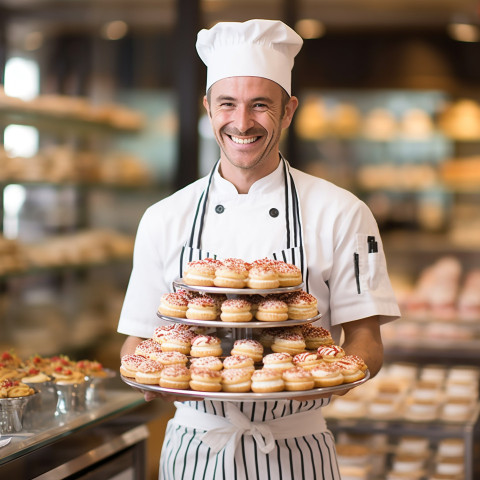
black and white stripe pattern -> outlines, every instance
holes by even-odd
[[[203,430],[180,426],[171,421],[167,428],[160,468],[160,479],[165,480],[195,480],[199,479],[240,480],[303,480],[309,478],[313,479],[336,480],[340,479],[332,434],[328,431],[318,434],[276,441],[274,450],[266,455],[259,450],[253,437],[246,435],[242,437],[239,445],[236,449],[233,468],[225,463],[225,449],[216,454],[212,452],[208,446],[200,441]],[[320,408],[328,403],[328,399],[300,402],[288,401],[248,402],[238,403],[238,408],[253,421],[264,421],[292,414]],[[203,402],[186,402],[189,406],[202,412],[225,416],[224,403],[214,401],[205,401]]]

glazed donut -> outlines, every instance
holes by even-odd
[[[317,350],[319,347],[324,346],[333,345],[334,343],[333,339],[331,336],[330,332],[322,327],[318,327],[310,325],[304,325],[302,328],[302,334],[304,337],[307,350]]]
[[[242,259],[228,258],[222,261],[222,265],[216,268],[215,274],[214,285],[218,287],[227,288],[243,288],[246,286],[248,275],[248,269],[246,264]]]
[[[285,390],[290,391],[309,390],[314,387],[314,380],[312,375],[309,371],[304,369],[300,367],[293,367],[289,369],[282,372],[282,377],[285,384]]]
[[[279,278],[274,266],[272,264],[264,263],[266,264],[257,263],[252,266],[249,271],[247,282],[247,286],[252,289],[268,289],[275,288],[279,287]]]
[[[146,358],[156,360],[159,353],[162,353],[161,345],[152,339],[146,339],[139,343],[136,347],[134,353],[136,355],[140,355]]]
[[[139,364],[137,370],[135,374],[135,381],[142,384],[157,385],[159,384],[160,376],[163,366],[160,362],[150,359],[146,359]]]
[[[217,304],[215,300],[209,296],[205,295],[194,298],[189,301],[186,316],[188,319],[203,320],[216,320],[218,316]]]
[[[345,356],[345,352],[340,346],[334,345],[330,345],[328,346],[322,346],[317,349],[317,354],[326,362],[333,362],[340,359]]]
[[[252,339],[239,339],[234,342],[233,347],[231,351],[231,355],[245,355],[252,358],[254,362],[261,362],[263,357],[263,347],[260,342]]]
[[[334,363],[340,368],[341,375],[343,375],[344,383],[351,383],[362,379],[365,377],[365,373],[360,367],[356,361],[352,360],[345,360],[345,356],[343,358]]]
[[[329,387],[333,386],[340,385],[344,382],[344,378],[340,370],[340,367],[334,363],[323,363],[316,366],[310,370],[314,380],[315,387]]]
[[[366,364],[363,359],[359,356],[355,355],[345,355],[340,361],[344,362],[345,361],[350,361],[356,363],[361,370],[365,372],[368,368]]]
[[[218,371],[222,370],[223,366],[222,360],[215,356],[205,356],[203,357],[191,358],[191,368],[205,368]]]
[[[245,369],[249,370],[253,373],[255,369],[254,365],[254,361],[251,357],[244,355],[233,355],[225,358],[223,362],[223,366],[225,370],[230,369]]]
[[[304,352],[299,354],[298,354],[293,357],[293,362],[294,366],[302,367],[306,370],[309,370],[318,365],[324,363],[322,359],[318,355],[316,352]]]
[[[251,379],[251,390],[256,393],[263,393],[278,392],[284,390],[284,381],[282,377],[282,373],[274,369],[261,369],[253,372]]]
[[[292,357],[289,353],[282,352],[278,353],[272,353],[267,355],[263,357],[263,368],[267,369],[271,368],[282,372],[291,368],[293,368]]]
[[[211,356],[218,357],[222,355],[221,341],[218,337],[206,335],[198,335],[192,340],[191,345],[190,355],[193,357],[206,357]]]
[[[221,380],[222,380],[221,372],[204,368],[192,368],[190,371],[191,376],[190,385],[190,389],[198,391],[217,392],[222,390]]]
[[[223,370],[221,373],[222,378],[221,382],[222,386],[222,390],[226,392],[238,393],[249,392],[251,387],[251,378],[253,373],[250,369],[244,368],[233,368],[231,369]]]
[[[204,260],[200,260],[188,262],[186,267],[183,273],[183,280],[185,284],[195,286],[214,286],[215,272],[217,266],[212,262],[208,261]]]
[[[181,318],[185,318],[187,310],[188,305],[188,301],[185,296],[176,292],[163,294],[158,309],[159,313],[166,316]]]
[[[270,349],[274,352],[285,352],[294,355],[304,352],[306,347],[304,339],[302,335],[293,333],[284,332],[276,335]]]
[[[187,355],[190,353],[191,345],[191,340],[189,335],[184,332],[176,330],[171,331],[166,333],[163,337],[162,344],[161,344],[163,352],[179,352]]]
[[[164,365],[164,367],[178,365],[182,366],[186,366],[188,359],[187,355],[177,351],[172,351],[168,352],[163,352],[155,359]]]
[[[316,316],[318,312],[317,307],[317,299],[312,295],[304,291],[300,292],[296,292],[288,296],[288,297],[285,301],[288,307],[288,318],[298,320],[308,319]]]
[[[183,390],[189,388],[189,384],[191,377],[190,372],[188,368],[182,365],[172,365],[164,368],[161,372],[159,383],[160,386],[164,388],[179,389]]]
[[[147,359],[143,356],[132,354],[127,354],[122,356],[121,360],[120,371],[121,375],[130,378],[135,378],[136,372],[138,370],[138,366]]]
[[[284,321],[288,319],[288,307],[286,303],[280,300],[270,299],[265,299],[258,304],[258,309],[255,315],[256,319],[260,321]]]
[[[222,303],[221,308],[222,313],[220,315],[221,320],[225,322],[246,322],[250,321],[253,317],[251,311],[251,304],[247,300],[239,298],[240,299],[228,299]]]
[[[301,270],[297,266],[281,261],[276,261],[274,265],[279,278],[279,286],[282,287],[296,286],[302,283],[302,277]]]

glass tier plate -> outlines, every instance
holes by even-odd
[[[205,293],[233,295],[252,295],[256,294],[263,295],[294,292],[304,289],[304,282],[298,285],[290,287],[281,287],[269,289],[234,288],[210,287],[188,285],[184,283],[182,278],[178,278],[173,283],[174,290],[179,288],[192,291],[196,291]]]
[[[264,328],[285,327],[289,327],[311,323],[318,320],[323,316],[320,313],[313,317],[307,319],[299,320],[288,319],[283,321],[254,321],[254,320],[247,322],[226,322],[219,320],[199,320],[166,316],[157,312],[157,316],[162,319],[169,322],[178,323],[194,326],[202,326],[220,328]]]
[[[173,395],[179,395],[187,397],[205,398],[210,400],[229,401],[247,401],[252,402],[257,401],[278,400],[293,399],[304,396],[320,394],[328,395],[356,387],[366,382],[370,376],[368,369],[364,378],[355,382],[329,387],[321,387],[308,390],[296,391],[290,391],[284,390],[280,392],[262,393],[247,392],[243,393],[217,392],[207,392],[190,390],[172,389],[164,388],[157,385],[151,385],[141,384],[129,378],[121,376],[122,380],[127,384],[135,388],[161,393],[167,393]]]

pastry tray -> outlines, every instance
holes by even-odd
[[[287,327],[301,325],[314,322],[318,320],[322,317],[322,313],[308,319],[298,320],[286,319],[288,320],[274,322],[272,321],[254,321],[254,320],[247,322],[226,322],[219,320],[199,320],[166,316],[157,312],[157,316],[162,319],[169,322],[178,323],[194,326],[202,326],[220,328],[264,328]]]
[[[319,394],[323,394],[327,395],[332,394],[356,387],[366,382],[370,377],[369,371],[367,370],[364,378],[355,382],[329,387],[319,387],[308,390],[294,391],[290,391],[284,390],[279,392],[261,393],[248,392],[244,393],[216,392],[208,392],[186,389],[188,390],[164,388],[157,385],[148,385],[139,383],[127,377],[121,376],[121,379],[127,384],[137,389],[182,396],[213,400],[238,402],[239,401],[246,401],[250,402],[271,400],[273,401],[294,399],[300,397]],[[189,400],[186,397],[185,401]]]
[[[253,289],[245,287],[246,288],[225,288],[212,286],[212,287],[188,285],[184,283],[182,278],[178,278],[173,283],[174,290],[179,289],[177,288],[188,290],[201,292],[205,293],[233,295],[255,295],[253,294],[265,295],[281,293],[286,293],[298,291],[303,289],[305,285],[304,282],[298,285],[290,287],[281,287],[269,289]]]

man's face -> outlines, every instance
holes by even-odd
[[[282,130],[289,126],[297,104],[296,98],[292,97],[286,106],[282,106],[282,88],[273,81],[258,77],[230,77],[219,81],[212,85],[210,95],[210,105],[204,97],[204,105],[208,112],[216,139],[220,147],[222,160],[226,160],[235,167],[242,169],[253,169],[258,166],[276,166],[278,162],[278,146]]]

